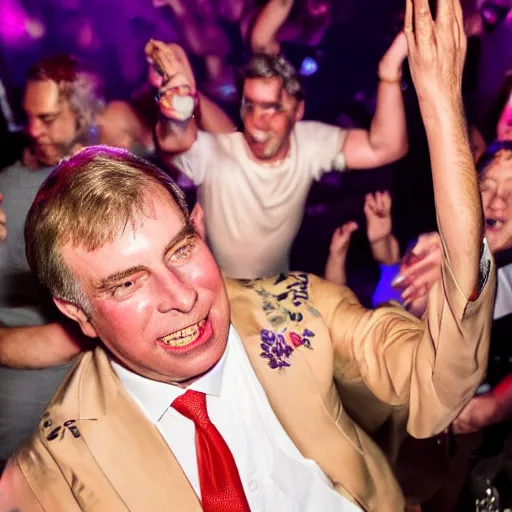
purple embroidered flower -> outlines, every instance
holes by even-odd
[[[288,360],[293,350],[291,346],[287,344],[282,333],[277,334],[271,331],[263,329],[260,333],[261,342],[260,346],[262,350],[260,356],[268,360],[269,365],[272,369],[290,366]]]
[[[263,329],[260,334],[261,338],[262,341],[267,344],[270,345],[274,344],[275,340],[276,337],[274,332],[269,330]]]

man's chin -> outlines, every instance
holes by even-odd
[[[45,150],[40,150],[36,149],[34,152],[34,155],[38,163],[42,167],[48,167],[55,166],[59,163],[62,158],[63,157],[55,152],[49,152]]]

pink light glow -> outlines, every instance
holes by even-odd
[[[17,0],[0,0],[0,37],[5,44],[13,46],[26,43],[31,39],[39,39],[44,33],[44,27],[41,22],[30,18]]]

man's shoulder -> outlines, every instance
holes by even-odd
[[[22,163],[21,161],[17,161],[5,167],[0,170],[0,180],[5,180],[10,178],[13,174],[14,173],[25,170],[26,168]]]
[[[198,145],[213,144],[219,144],[220,146],[224,146],[240,142],[243,138],[243,133],[239,131],[236,131],[224,133],[213,133],[201,130],[198,130],[197,138],[194,144]]]
[[[24,165],[20,160],[0,170],[0,183],[5,187],[11,184],[14,186],[30,184],[38,187],[51,172],[55,168],[51,167],[47,167],[40,169],[31,169]]]
[[[336,290],[342,293],[349,292],[348,288],[344,286],[339,286],[327,281],[309,272],[295,272],[283,273],[276,275],[263,278],[249,279],[239,279],[225,278],[225,282],[230,300],[234,300],[241,295],[263,295],[267,293],[280,297],[288,294],[292,291],[303,294],[304,298],[309,299],[310,294],[318,289],[321,293],[323,291]]]
[[[319,279],[311,274],[304,272],[290,272],[262,278],[248,279],[239,279],[225,278],[226,286],[231,297],[231,292],[240,294],[254,293],[258,294],[258,291],[265,290],[272,292],[277,292],[282,289],[293,288],[299,286],[305,289],[308,288],[311,279]]]
[[[338,126],[318,121],[310,120],[305,121],[300,121],[295,124],[294,129],[295,136],[302,142],[312,141],[320,141],[330,134],[339,134],[344,130]]]
[[[317,276],[306,272],[291,272],[270,277],[248,280],[242,280],[226,279],[226,285],[231,306],[232,312],[237,312],[244,309],[249,305],[267,312],[275,310],[288,311],[305,308],[315,316],[321,316],[318,308],[324,309],[326,303],[330,304],[343,299],[348,295],[352,297],[352,292],[344,286],[340,287]]]

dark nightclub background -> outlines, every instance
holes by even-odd
[[[23,143],[20,101],[27,69],[39,58],[57,53],[71,53],[83,59],[103,77],[108,99],[129,99],[146,81],[147,68],[143,48],[149,37],[182,43],[188,29],[186,18],[178,14],[182,0],[12,0],[0,0],[0,101],[2,116],[0,123],[0,166],[4,166],[18,157]],[[411,82],[406,69],[403,88],[408,112],[410,140],[410,156],[387,168],[363,173],[328,174],[311,192],[302,228],[295,243],[292,260],[293,269],[308,270],[322,275],[332,231],[348,219],[358,220],[362,229],[354,236],[349,255],[349,277],[363,301],[367,300],[379,272],[372,265],[364,234],[364,216],[362,210],[364,194],[370,191],[386,189],[392,190],[394,229],[403,247],[418,233],[434,229],[435,222],[427,147]],[[404,0],[332,0],[329,22],[303,40],[291,37],[283,46],[289,59],[301,69],[307,92],[307,118],[345,125],[367,126],[373,113],[378,61],[401,27]],[[509,0],[465,0],[464,6],[469,28],[476,19],[481,27],[470,38],[465,86],[468,120],[478,126],[482,126],[505,73],[512,65],[512,19]],[[265,2],[257,0],[186,0],[187,6],[193,5],[202,33],[214,41],[208,45],[222,58],[222,69],[212,81],[205,66],[204,52],[187,50],[199,80],[199,86],[237,120],[236,67],[247,57],[246,34],[253,12]],[[310,0],[297,0],[292,16],[297,23],[308,24],[306,5],[315,4]]]

